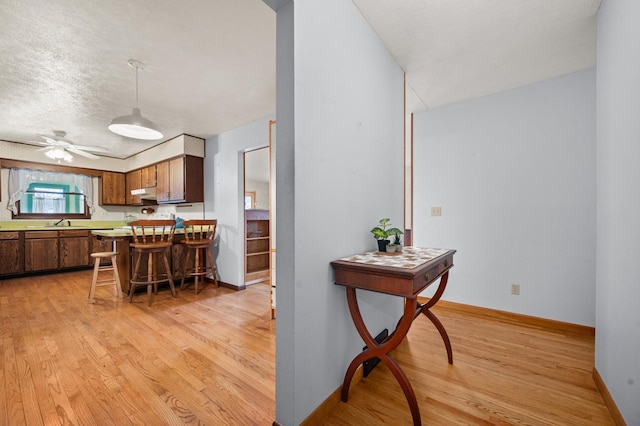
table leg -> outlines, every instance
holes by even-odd
[[[435,294],[427,303],[418,305],[416,313],[414,317],[422,313],[430,319],[430,320],[438,330],[444,342],[447,353],[449,364],[453,364],[453,359],[451,343],[447,333],[444,327],[437,317],[429,309],[439,301],[446,287],[448,280],[448,271],[441,277],[439,286]]]
[[[417,305],[417,297],[405,298],[404,313],[393,333],[383,342],[378,344],[367,329],[359,309],[355,288],[347,287],[346,291],[349,310],[356,328],[368,348],[356,356],[347,369],[342,387],[341,398],[343,402],[347,402],[350,384],[357,369],[364,361],[377,357],[383,361],[391,371],[402,388],[410,408],[415,426],[421,424],[419,408],[414,392],[408,379],[396,362],[388,353],[394,349],[400,344],[408,332],[414,318]]]

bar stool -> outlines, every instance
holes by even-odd
[[[171,269],[167,254],[171,247],[175,230],[175,220],[138,220],[129,223],[132,234],[132,241],[130,245],[135,261],[135,265],[130,284],[129,303],[131,303],[137,286],[147,285],[148,306],[152,306],[153,294],[157,294],[158,283],[168,282],[174,299],[176,295]],[[141,274],[141,267],[142,259],[145,255],[147,264],[146,275]],[[157,264],[161,259],[165,270],[158,274]]]
[[[203,283],[208,273],[212,273],[214,284],[218,287],[219,285],[217,279],[215,267],[211,252],[211,245],[215,236],[217,220],[187,220],[182,222],[184,227],[185,242],[187,252],[183,267],[181,285],[181,290],[185,288],[185,280],[186,276],[193,276],[195,284],[195,293],[198,294],[198,283],[201,278]],[[195,256],[194,264],[191,268],[191,260]],[[207,258],[209,262],[209,266],[207,266]]]
[[[117,252],[97,252],[95,253],[91,253],[91,256],[94,260],[94,265],[93,276],[88,299],[89,303],[94,303],[94,296],[96,287],[113,285],[114,295],[119,298],[123,297],[116,260]],[[113,278],[98,280],[99,272],[113,271]],[[107,258],[111,258],[111,265],[100,266],[101,260]]]

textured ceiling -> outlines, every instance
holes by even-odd
[[[36,135],[62,129],[75,144],[106,147],[110,156],[123,158],[183,133],[205,138],[275,113],[275,13],[261,0],[116,0],[88,2],[77,0],[2,0],[0,4],[0,139],[23,142],[43,140]],[[411,89],[409,111],[440,106],[595,66],[596,15],[600,0],[353,0],[404,70]],[[126,64],[131,57],[147,64],[138,76],[141,114],[157,123],[166,137],[159,141],[149,142],[127,139],[109,132],[106,127],[115,116],[130,114],[135,102],[135,70]]]
[[[51,134],[54,129],[66,130],[68,139],[79,145],[100,146],[110,149],[107,155],[122,158],[183,133],[205,138],[275,113],[275,13],[260,0],[216,0],[202,1],[134,0],[85,1],[75,0],[1,0],[0,12],[0,139],[12,141],[39,141],[38,133]],[[131,57],[147,64],[139,74],[139,103],[143,116],[157,123],[164,135],[161,141],[140,141],[117,136],[106,129],[113,117],[130,114],[135,104],[135,70],[126,64]]]

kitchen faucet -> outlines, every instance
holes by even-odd
[[[58,221],[54,223],[54,226],[58,226],[59,225],[64,221],[67,219],[63,217],[64,218],[62,218]],[[68,226],[70,226],[70,221],[66,221],[68,222]]]

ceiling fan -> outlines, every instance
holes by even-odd
[[[102,152],[109,152],[106,148],[94,146],[85,146],[77,145],[67,138],[66,137],[66,132],[59,130],[53,130],[53,135],[39,134],[38,135],[46,140],[43,142],[35,142],[40,145],[46,145],[45,147],[38,150],[39,151],[46,151],[45,153],[48,157],[58,161],[62,160],[70,162],[73,157],[69,153],[69,152],[91,159],[98,159],[101,157],[85,151]]]

